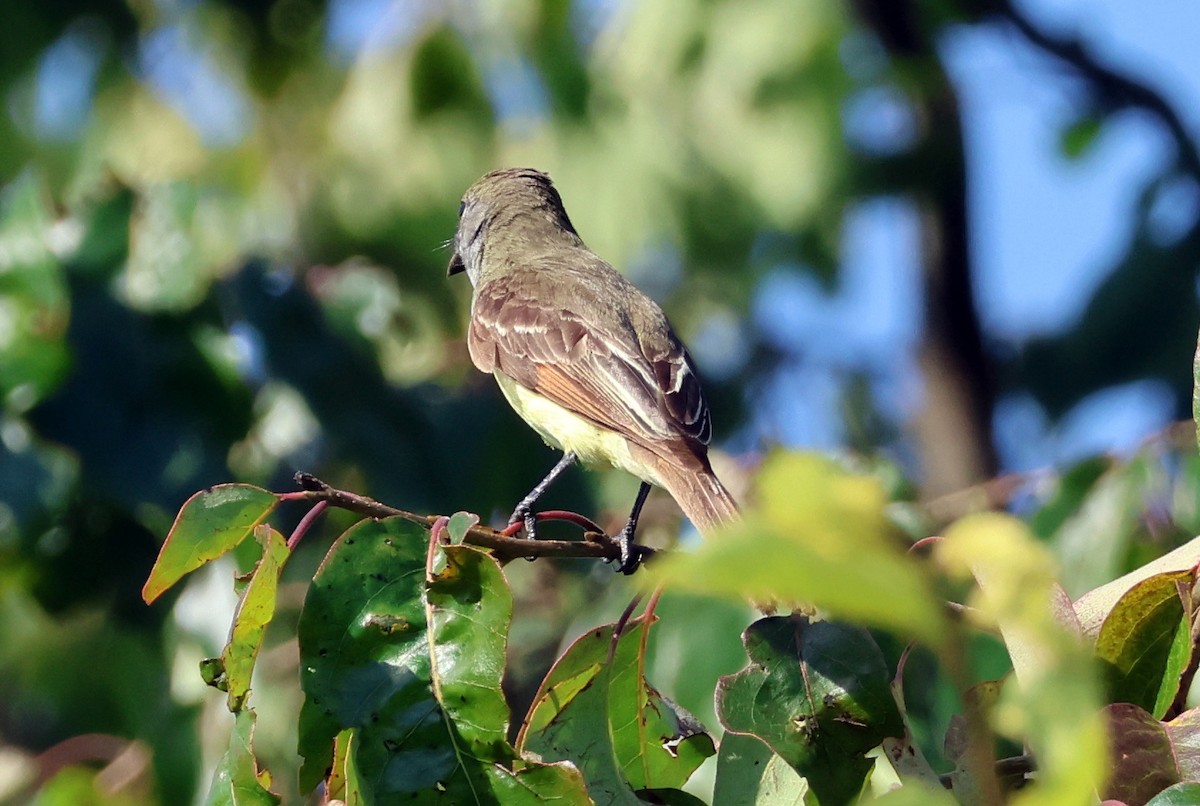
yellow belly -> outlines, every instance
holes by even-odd
[[[651,470],[634,461],[627,440],[616,432],[600,428],[591,422],[546,398],[527,389],[501,373],[496,372],[495,376],[505,397],[516,412],[551,446],[567,452],[575,453],[584,464],[610,464],[642,479],[658,484]]]

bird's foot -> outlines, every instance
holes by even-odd
[[[527,504],[521,503],[512,514],[508,522],[509,526],[522,521],[525,531],[525,537],[530,540],[537,540],[536,527],[536,516]],[[528,561],[534,561],[536,556],[528,556],[524,558]]]
[[[634,524],[629,524],[613,538],[617,544],[620,554],[614,571],[627,575],[631,575],[640,567],[647,553],[645,549],[634,541]]]

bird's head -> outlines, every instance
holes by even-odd
[[[526,168],[509,168],[488,173],[475,182],[464,194],[460,203],[457,229],[451,243],[453,252],[448,268],[448,276],[465,271],[473,284],[477,284],[483,270],[485,250],[490,248],[511,249],[528,249],[540,241],[568,238],[578,243],[578,236],[565,211],[561,197],[546,173]]]

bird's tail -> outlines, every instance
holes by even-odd
[[[738,519],[739,515],[737,504],[712,470],[706,467],[702,470],[674,466],[669,468],[660,467],[660,480],[684,513],[702,535],[707,536],[720,526]]]

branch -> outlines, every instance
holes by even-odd
[[[553,510],[536,514],[539,522],[557,520],[573,522],[584,530],[584,541],[530,539],[513,536],[481,525],[472,526],[467,531],[463,543],[489,549],[502,563],[521,557],[586,558],[620,562],[620,544],[590,520],[575,513]],[[300,472],[294,478],[303,491],[277,494],[281,500],[323,503],[373,518],[400,517],[431,529],[442,516],[418,514],[386,505],[365,496],[334,488],[311,474]],[[648,547],[637,546],[643,561],[662,553]]]
[[[995,763],[995,774],[1006,786],[1009,791],[1018,788],[1027,774],[1035,772],[1037,768],[1035,759],[1030,754],[999,759]],[[939,779],[945,789],[953,789],[953,773],[948,773],[939,776]]]
[[[1117,104],[1141,108],[1159,119],[1175,142],[1182,169],[1200,181],[1200,151],[1184,123],[1175,110],[1160,93],[1121,74],[1103,63],[1077,38],[1055,36],[1040,29],[1028,18],[1018,11],[1011,0],[997,0],[996,7],[1000,16],[1010,21],[1030,42],[1074,68],[1092,81]]]

